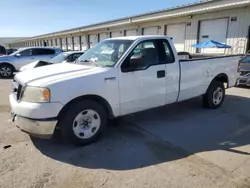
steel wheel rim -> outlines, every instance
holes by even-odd
[[[75,118],[72,125],[74,134],[79,138],[82,139],[88,139],[92,137],[96,134],[100,127],[101,121],[99,114],[96,111],[88,109],[87,110],[81,111]]]
[[[215,105],[219,105],[221,102],[223,98],[223,89],[221,87],[217,87],[217,88],[213,93],[213,102]]]
[[[4,76],[10,76],[11,74],[11,69],[8,67],[2,67],[0,71],[1,75]]]

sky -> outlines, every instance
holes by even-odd
[[[124,1],[120,0],[0,0],[0,37],[29,37],[53,32],[96,23],[138,14],[173,7],[179,5],[187,4],[196,1],[194,0],[128,0]]]

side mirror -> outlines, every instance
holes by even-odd
[[[131,56],[130,60],[130,64],[129,68],[132,69],[139,69],[144,67],[144,59],[142,54],[138,54]]]
[[[19,57],[22,55],[19,53],[18,53],[14,56]]]

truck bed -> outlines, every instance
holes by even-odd
[[[238,77],[237,68],[238,62],[241,56],[239,55],[230,55],[228,56],[224,56],[210,57],[194,59],[186,60],[180,60],[179,63],[181,71],[180,82],[180,93],[178,101],[185,100],[194,96],[198,96],[203,95],[206,91],[213,78],[219,74],[223,73],[227,75],[228,79],[228,87],[232,87],[235,86]]]

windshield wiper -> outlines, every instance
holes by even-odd
[[[97,67],[98,67],[98,63],[97,65],[94,61],[86,60],[81,61],[79,62],[85,62],[83,63],[88,62],[93,64]]]

